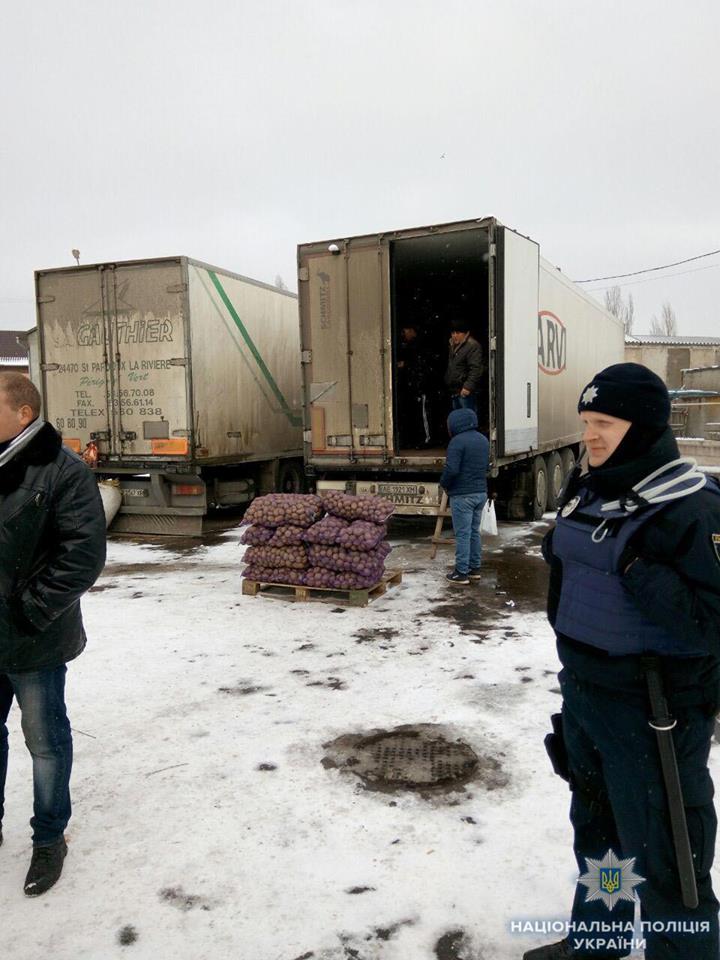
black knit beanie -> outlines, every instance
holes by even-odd
[[[661,378],[645,366],[635,363],[620,363],[609,366],[597,374],[582,392],[578,404],[578,412],[604,413],[653,430],[662,430],[669,422],[671,405],[667,388]]]

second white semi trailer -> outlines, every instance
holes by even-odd
[[[490,439],[492,476],[498,499],[511,518],[538,517],[553,504],[563,477],[579,452],[580,430],[576,406],[581,387],[602,367],[623,360],[624,334],[621,323],[541,256],[538,243],[490,218],[301,244],[297,249],[304,402],[304,455],[306,471],[320,489],[329,487],[381,494],[395,501],[400,514],[435,514],[440,500],[439,477],[448,440],[445,424],[451,401],[443,383],[451,321],[465,320],[482,347],[485,367],[479,397],[480,428]],[[419,449],[408,419],[418,414],[414,398],[405,396],[398,366],[401,329],[414,326],[424,365],[423,377],[430,443]]]

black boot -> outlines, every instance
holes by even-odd
[[[572,960],[569,943],[566,939],[552,944],[542,946],[526,952],[523,955],[523,960]]]
[[[67,846],[63,837],[61,840],[51,845],[34,847],[30,866],[25,880],[24,891],[27,896],[39,896],[52,887],[60,877],[63,869],[63,862],[67,852]]]

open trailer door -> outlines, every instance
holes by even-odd
[[[308,463],[327,458],[384,462],[392,445],[387,382],[386,377],[389,342],[387,244],[380,235],[333,243],[300,245],[298,252],[303,377],[309,420],[305,443]]]
[[[538,448],[538,361],[537,328],[539,283],[539,245],[505,227],[498,226],[496,234],[497,267],[496,322],[498,345],[497,407],[498,449],[500,457],[523,453]]]

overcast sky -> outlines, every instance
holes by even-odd
[[[715,0],[592,0],[142,0],[37,0],[4,4],[0,40],[0,328],[34,325],[33,269],[73,264],[70,251],[77,246],[83,263],[184,254],[272,283],[277,273],[295,290],[295,247],[298,242],[491,215],[539,241],[542,254],[574,279],[621,273],[691,257],[720,247],[720,4]],[[623,288],[636,299],[636,332],[645,332],[665,299],[674,305],[681,333],[720,335],[720,255]]]

